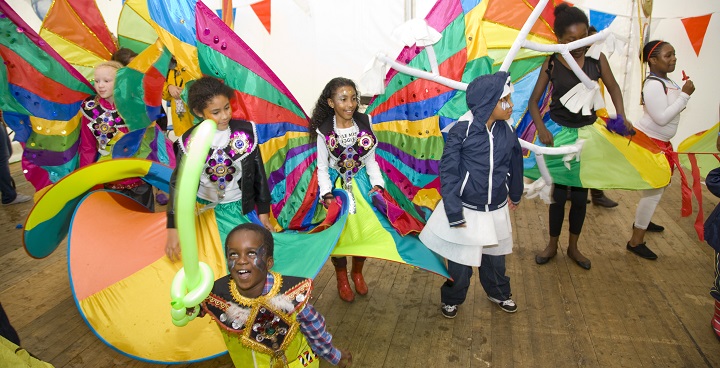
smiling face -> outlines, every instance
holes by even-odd
[[[674,71],[675,69],[677,60],[674,47],[669,43],[661,46],[659,51],[656,56],[650,57],[648,59],[650,70],[654,73],[660,75],[665,75]]]
[[[202,118],[214,120],[217,124],[217,130],[227,130],[229,122],[232,116],[232,110],[230,104],[230,100],[224,95],[217,95],[211,98],[205,107],[201,112],[195,111],[197,115],[201,116]]]
[[[233,232],[227,240],[227,253],[228,267],[233,278],[241,295],[250,298],[255,298],[261,296],[267,277],[268,270],[273,266],[274,262],[273,258],[268,255],[268,246],[263,244],[263,238],[260,233],[250,230],[242,230]]]
[[[99,96],[103,98],[112,102],[113,92],[116,74],[117,74],[117,69],[107,66],[102,66],[95,69],[94,73],[95,83],[95,88]]]
[[[336,121],[341,122],[351,123],[353,114],[356,110],[358,105],[358,99],[356,90],[351,86],[341,86],[335,90],[331,97],[327,99],[329,106],[335,111]]]
[[[558,38],[558,43],[562,44],[566,44],[574,41],[582,39],[588,36],[588,28],[586,24],[582,23],[574,23],[567,27],[564,34]],[[587,52],[587,47],[583,47],[572,51],[569,53],[576,59],[580,58]]]

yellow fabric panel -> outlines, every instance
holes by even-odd
[[[594,186],[592,181],[604,182],[609,167],[616,170],[615,174],[624,176],[626,187],[645,188],[643,189],[659,188],[669,185],[671,173],[669,164],[663,153],[653,153],[641,146],[632,142],[628,144],[628,139],[608,131],[603,124],[596,122],[595,124],[578,129],[578,138],[585,140],[581,154],[580,164],[581,168],[581,179],[585,187],[602,188],[602,186]]]
[[[309,133],[303,132],[298,132],[288,131],[285,135],[271,139],[261,145],[260,146],[261,154],[264,160],[267,160],[279,150],[285,147],[290,139],[306,136],[307,137]]]
[[[354,255],[359,255],[399,262],[400,263],[406,263],[401,257],[398,252],[393,237],[382,225],[375,214],[370,204],[365,201],[353,178],[353,187],[352,192],[355,199],[356,213],[349,215],[345,226],[341,234],[337,244],[331,255],[333,256]]]
[[[42,33],[42,38],[67,60],[72,60],[72,64],[93,68],[98,64],[107,60],[99,56],[75,44],[48,30],[44,30]],[[84,76],[90,80],[94,79],[92,75],[88,76]]]
[[[199,79],[202,75],[199,66],[197,51],[196,46],[187,44],[181,41],[154,22],[150,16],[146,0],[127,0],[125,4],[135,11],[139,16],[145,20],[154,28],[163,44],[167,47],[176,60],[179,65],[185,68],[192,79]]]
[[[131,68],[140,72],[144,73],[151,69],[153,65],[163,53],[163,45],[160,40],[156,40],[156,42],[150,46],[131,61],[127,66]]]
[[[433,136],[442,137],[442,133],[438,126],[438,116],[432,116],[421,120],[412,121],[408,132],[402,130],[398,130],[397,127],[408,123],[404,120],[389,121],[373,125],[373,130],[377,132],[380,131],[386,131],[403,134],[413,138],[418,138],[418,132],[422,132],[424,136]]]
[[[212,318],[196,318],[184,327],[173,326],[170,314],[170,285],[176,273],[182,266],[181,262],[173,263],[164,256],[155,262],[125,279],[79,302],[82,311],[90,325],[107,343],[128,354],[146,359],[169,362],[176,362],[200,359],[223,353],[226,349],[222,336]],[[227,274],[225,258],[218,231],[213,210],[208,210],[199,215],[196,225],[198,244],[198,258],[212,267],[216,279]],[[127,346],[127,341],[132,341],[132,346]]]
[[[418,191],[412,201],[415,205],[422,206],[429,208],[434,210],[437,204],[441,198],[441,196],[437,189],[433,188],[428,189],[422,189]]]
[[[153,162],[139,159],[114,159],[106,162],[92,164],[82,168],[65,177],[53,185],[31,211],[25,226],[27,231],[32,230],[35,226],[52,218],[64,207],[68,200],[77,197],[97,184],[110,182],[133,177],[144,177],[147,173]]]
[[[465,15],[465,29],[467,48],[467,60],[474,60],[486,56],[488,52],[487,41],[483,30],[485,22],[483,20],[484,15],[489,1],[483,1]],[[471,36],[473,40],[469,40]]]
[[[694,134],[688,137],[684,140],[678,145],[677,152],[703,152],[703,150],[699,150],[698,147],[692,147],[702,142],[704,143],[707,139],[710,139],[712,145],[716,140],[719,133],[720,123],[717,123],[711,128],[704,132]],[[714,150],[708,152],[715,152]]]
[[[519,30],[508,26],[492,22],[486,20],[483,27],[484,33],[488,48],[510,48],[518,34]],[[527,40],[543,44],[556,44],[555,40],[551,40],[541,36],[536,35],[532,34],[528,34]]]
[[[30,122],[35,133],[42,135],[67,135],[74,132],[81,120],[82,113],[79,111],[70,121],[50,120],[30,116]]]
[[[50,368],[55,367],[49,363],[41,361],[33,357],[24,349],[20,348],[16,345],[0,335],[0,368]]]

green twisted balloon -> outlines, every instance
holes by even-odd
[[[196,199],[201,175],[217,126],[216,122],[209,119],[204,121],[196,128],[191,137],[188,146],[187,154],[179,164],[179,172],[175,194],[176,221],[182,257],[183,267],[174,277],[171,287],[171,314],[173,323],[177,326],[185,326],[199,314],[199,305],[209,294],[214,283],[214,274],[210,266],[198,260],[198,251],[195,222]]]

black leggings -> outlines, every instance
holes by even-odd
[[[565,209],[565,205],[568,198],[568,188],[570,191],[570,198],[571,204],[569,216],[569,230],[571,234],[579,235],[581,233],[586,213],[588,189],[579,187],[571,187],[555,184],[553,191],[553,202],[549,207],[549,235],[552,237],[559,237],[564,219]]]

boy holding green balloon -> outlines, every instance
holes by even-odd
[[[236,226],[228,235],[226,241],[226,252],[229,274],[215,281],[212,291],[202,305],[203,311],[211,316],[219,326],[235,367],[286,367],[319,367],[319,356],[340,367],[348,367],[352,361],[352,355],[346,351],[341,351],[332,345],[332,336],[326,330],[323,316],[309,303],[313,280],[281,275],[272,271],[274,242],[270,231],[259,225],[249,223]]]

